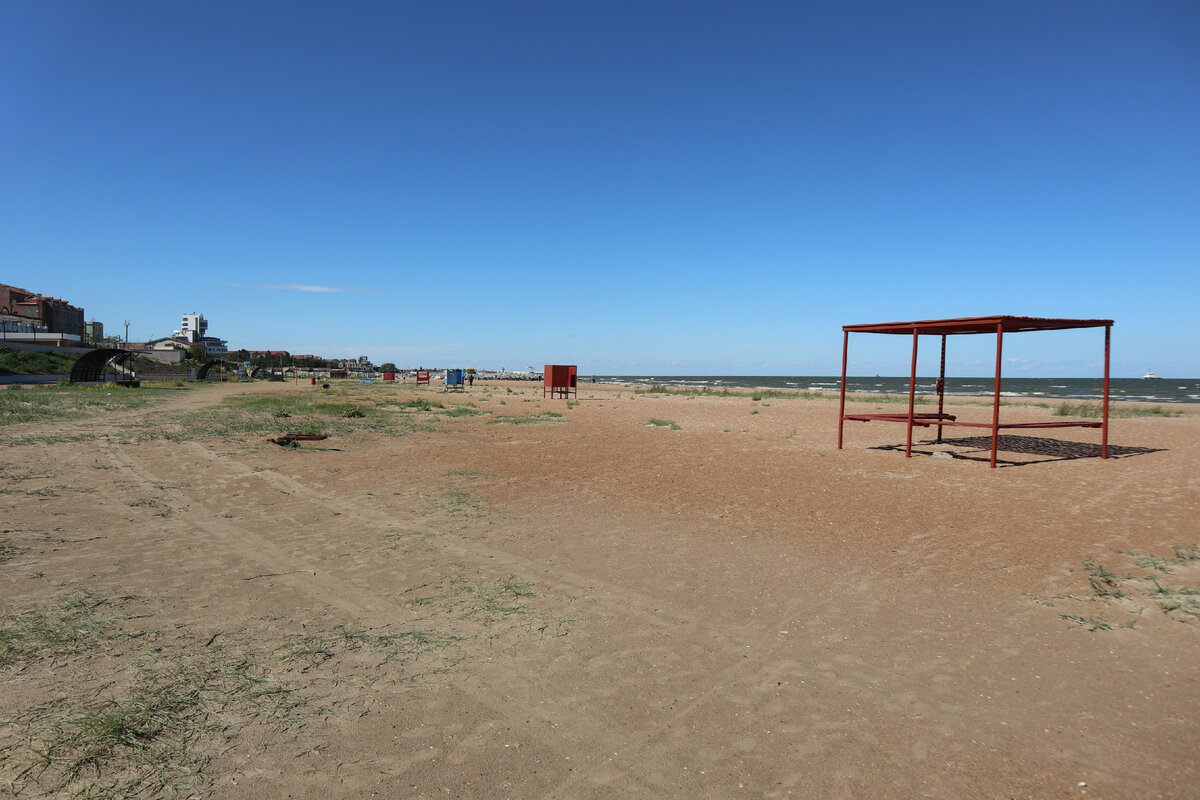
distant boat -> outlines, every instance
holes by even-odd
[[[1142,376],[1142,379],[1160,379],[1160,377],[1148,369],[1147,372]]]

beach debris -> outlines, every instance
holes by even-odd
[[[283,447],[299,447],[300,441],[320,441],[328,438],[327,434],[311,434],[290,433],[274,438],[267,440]]]

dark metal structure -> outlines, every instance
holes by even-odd
[[[567,398],[571,396],[577,396],[577,365],[544,365],[544,396]]]
[[[104,381],[106,372],[111,369],[114,375],[113,380],[118,383],[133,383],[132,373],[127,377],[120,376],[117,367],[125,368],[125,363],[133,359],[138,354],[134,351],[110,348],[92,350],[79,358],[72,368],[69,378],[71,383],[78,383]]]
[[[213,367],[229,366],[231,370],[236,371],[236,365],[223,360],[211,360],[206,362],[198,369],[195,380],[200,381],[206,381],[210,372]]]
[[[1087,427],[1102,429],[1101,458],[1107,458],[1109,409],[1110,359],[1112,320],[1096,319],[1058,319],[1010,316],[992,316],[843,326],[844,335],[837,448],[842,449],[844,421],[848,420],[865,422],[876,421],[904,422],[907,426],[906,457],[911,457],[913,427],[937,425],[937,441],[941,441],[943,426],[990,428],[992,432],[990,466],[994,469],[1000,428],[1010,429]],[[1085,328],[1100,327],[1105,329],[1104,346],[1103,409],[1101,422],[1076,421],[1001,424],[999,416],[1003,335],[1007,333]],[[850,333],[870,333],[912,336],[912,353],[908,410],[906,414],[845,414],[847,353]],[[947,335],[994,334],[996,338],[995,381],[991,423],[960,421],[953,415],[944,413],[944,390]],[[935,335],[941,337],[941,355],[939,377],[937,384],[938,409],[937,413],[914,413],[918,340],[921,335]]]

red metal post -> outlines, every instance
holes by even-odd
[[[1107,456],[1109,414],[1110,376],[1110,360],[1111,326],[1105,325],[1105,349],[1104,372],[1103,401],[1102,440],[1101,457],[1106,460]]]
[[[910,376],[910,387],[908,411],[907,430],[906,457],[911,457],[911,453],[913,422],[915,399],[915,379],[917,362],[918,344],[918,329],[914,326],[913,331],[912,358]]]
[[[939,422],[937,430],[937,442],[942,442],[943,427],[941,423],[941,418],[944,408],[944,387],[946,356],[946,348],[947,338],[946,334],[941,334],[941,352],[939,377],[937,385],[938,397],[938,406]]]
[[[848,348],[848,336],[849,332],[844,330],[843,351],[840,396],[839,418],[838,431],[838,449],[842,449],[846,387],[847,354]]]
[[[995,376],[994,399],[992,429],[992,441],[990,459],[990,467],[995,469],[997,451],[999,424],[999,411],[1001,384],[1002,347],[1003,325],[1001,321],[997,326],[997,342]]]

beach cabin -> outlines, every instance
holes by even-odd
[[[444,385],[447,390],[452,391],[464,391],[465,387],[465,370],[460,367],[455,369],[446,369],[444,375]]]
[[[577,396],[577,365],[544,365],[544,396],[567,398]]]
[[[430,384],[430,370],[418,370],[416,373],[416,384]]]

